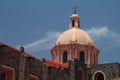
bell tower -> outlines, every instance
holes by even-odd
[[[70,20],[69,29],[64,32],[63,33],[58,39],[53,47],[52,46],[51,52],[52,60],[59,63],[67,63],[67,61],[73,59],[71,58],[76,58],[83,62],[83,63],[88,64],[98,64],[98,57],[99,51],[94,44],[93,40],[92,39],[84,30],[80,29],[80,18],[78,14],[76,13],[76,9],[73,14],[70,16]]]

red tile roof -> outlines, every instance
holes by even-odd
[[[51,60],[45,60],[45,63],[49,65],[50,66],[57,68],[59,65],[61,70],[62,69],[69,67],[68,66],[68,64],[62,64],[55,62]],[[4,43],[0,42],[0,45],[6,46],[16,51],[19,51],[19,49],[17,49]],[[30,57],[36,59],[36,60],[40,60],[40,59],[35,57],[29,53],[25,53],[27,52],[24,53],[26,57]]]
[[[62,69],[69,67],[68,66],[68,64],[62,64],[55,62],[51,60],[45,60],[46,63],[51,66],[57,68],[59,65],[61,70]]]
[[[113,80],[120,80],[120,76],[119,78],[110,79]]]
[[[0,42],[0,46],[6,46],[17,51],[19,51],[19,50],[12,47],[2,42]]]
[[[19,51],[19,49],[17,49],[4,43],[0,42],[0,45],[6,46],[16,51]],[[38,60],[41,60],[37,58],[30,54],[25,52],[26,53],[24,53],[26,57],[29,57],[34,58]]]

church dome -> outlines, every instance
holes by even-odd
[[[66,64],[64,63],[68,63],[68,61],[73,59],[77,59],[81,61],[86,64],[98,64],[98,55],[99,51],[96,47],[92,39],[84,30],[80,28],[80,18],[78,14],[76,13],[76,9],[75,12],[70,16],[70,20],[69,27],[66,31],[62,33],[58,39],[53,47],[52,46],[51,52],[52,60],[56,62],[62,63]]]
[[[78,17],[79,19],[79,15],[77,14],[73,14],[69,17],[73,18],[71,17]]]
[[[80,18],[78,14],[75,13],[71,15],[70,18],[70,22],[69,29],[64,32],[63,33],[58,39],[56,43],[56,45],[63,44],[68,44],[76,42],[79,44],[86,45],[94,45],[94,43],[92,39],[84,30],[80,29],[80,24],[79,26],[80,22]]]
[[[77,42],[78,44],[89,45],[94,45],[94,43],[91,37],[83,30],[79,28],[71,28],[69,29],[64,32],[63,33],[58,39],[56,43],[56,45],[61,44],[70,44],[72,42]]]

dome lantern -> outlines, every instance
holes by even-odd
[[[80,28],[80,18],[76,11],[76,10],[75,8],[74,12],[70,17],[70,24],[69,28]]]

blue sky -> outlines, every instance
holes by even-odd
[[[43,58],[44,57],[50,59],[50,49],[57,39],[59,35],[67,29],[68,29],[69,23],[69,19],[70,15],[72,15],[74,10],[73,9],[74,6],[77,6],[77,12],[80,16],[81,22],[81,28],[88,32],[89,34],[93,39],[96,45],[100,50],[99,58],[99,62],[102,63],[120,62],[120,31],[119,33],[120,27],[120,0],[0,0],[0,41],[10,45],[16,48],[20,46],[24,46],[26,50],[26,52],[30,53],[35,56],[39,58]]]

